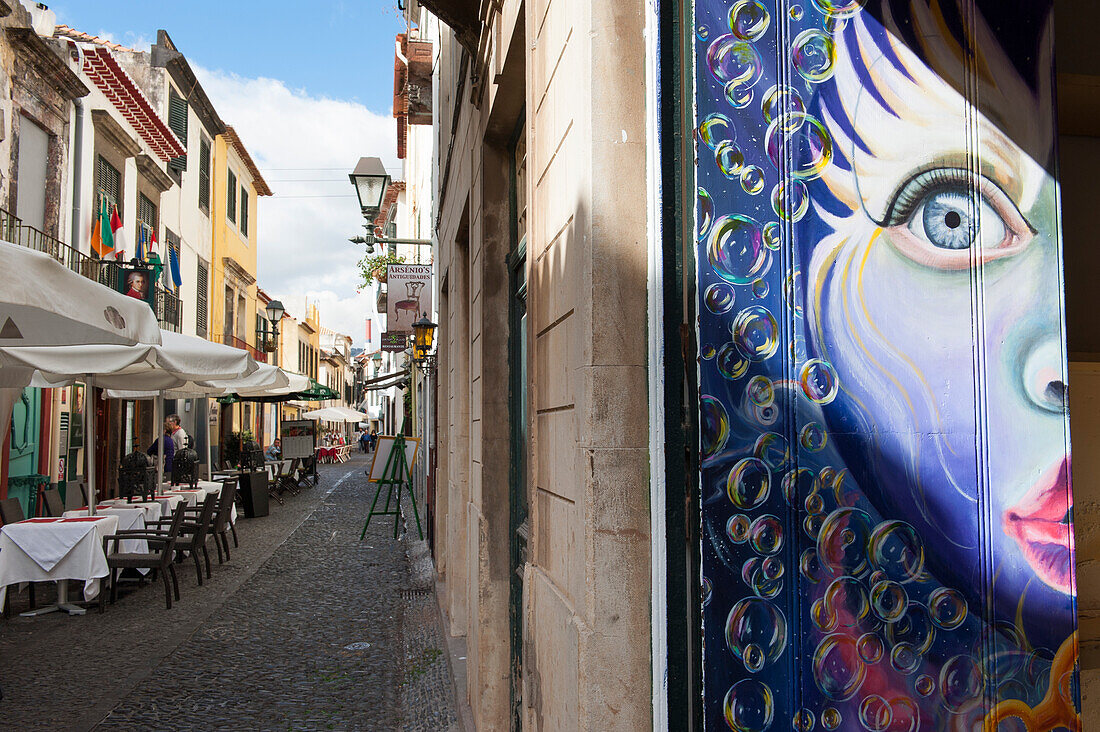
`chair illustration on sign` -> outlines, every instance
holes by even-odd
[[[423,282],[414,281],[404,283],[406,288],[406,299],[398,301],[394,304],[396,321],[402,319],[403,312],[409,312],[410,324],[415,321],[420,314],[420,292],[424,286]]]

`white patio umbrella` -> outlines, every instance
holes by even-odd
[[[33,347],[0,346],[0,386],[60,387],[79,381],[106,389],[163,390],[181,387],[188,382],[238,378],[253,373],[259,367],[246,351],[190,336],[161,330],[161,344]],[[95,498],[94,461],[89,460],[89,512],[94,513]],[[94,441],[94,420],[89,419],[90,428],[86,429],[88,456]],[[158,462],[158,486],[163,476],[163,464]],[[94,404],[89,397],[87,411],[90,418]],[[158,399],[158,412],[162,411],[163,401]],[[159,457],[163,457],[163,444],[160,444]],[[164,417],[158,414],[158,425]]]
[[[97,345],[126,346],[161,343],[161,332],[154,314],[146,303],[124,295],[72,271],[46,254],[0,240],[0,349],[12,346],[70,348]],[[14,402],[33,374],[31,368],[0,365],[0,435],[7,434]],[[88,354],[85,361],[90,369],[126,365],[130,357],[108,354]],[[89,429],[84,432],[94,439],[94,420],[90,419],[92,412],[92,390],[85,391],[85,413],[89,419]],[[94,461],[89,460],[89,470],[94,473]],[[0,455],[1,464],[7,455]]]
[[[327,407],[303,413],[303,418],[316,419],[324,421],[339,422],[358,422],[367,417],[365,414],[349,408],[338,406]]]

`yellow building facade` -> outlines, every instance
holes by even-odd
[[[209,148],[211,162],[203,167],[210,171],[209,185],[212,229],[212,252],[210,308],[210,339],[248,351],[259,361],[265,361],[267,357],[257,336],[257,315],[263,315],[257,293],[258,197],[272,194],[253,160],[234,129],[227,125],[225,133],[216,136]],[[235,409],[223,411],[220,430],[223,438],[229,433],[246,429],[258,436],[260,411],[246,404]]]

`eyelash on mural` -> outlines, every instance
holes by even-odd
[[[956,190],[963,189],[981,196],[972,173],[963,169],[938,167],[919,172],[903,184],[893,199],[883,221],[879,224],[884,227],[891,227],[906,223],[910,220],[918,207],[930,194],[944,190]]]

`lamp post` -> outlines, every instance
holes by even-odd
[[[271,324],[271,334],[273,346],[271,350],[273,360],[276,367],[279,365],[278,352],[278,346],[279,324],[285,312],[283,304],[278,300],[271,300],[266,307],[266,311],[268,319]],[[280,433],[281,413],[282,405],[275,404],[275,436],[279,437]]]
[[[430,239],[387,238],[375,235],[373,220],[380,212],[391,180],[380,158],[374,157],[362,157],[349,175],[349,179],[355,188],[360,204],[362,214],[368,221],[364,226],[367,234],[349,238],[350,243],[365,244],[367,253],[372,254],[376,244],[391,244],[429,246],[433,243]]]

